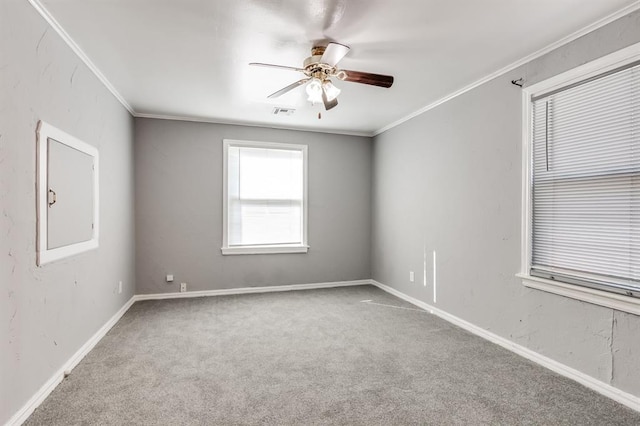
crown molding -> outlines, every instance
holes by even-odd
[[[223,120],[211,118],[188,116],[157,114],[144,113],[133,113],[132,115],[137,118],[143,118],[178,121],[217,124],[231,125],[251,127],[267,128],[279,130],[285,130],[306,132],[330,134],[365,137],[371,138],[375,135],[370,132],[363,132],[349,131],[330,129],[318,129],[298,127],[272,125],[268,123],[256,123],[228,120]]]
[[[239,121],[225,120],[192,116],[170,115],[146,113],[138,113],[133,108],[125,99],[64,29],[42,3],[41,0],[27,0],[34,8],[56,32],[78,57],[93,73],[112,94],[128,111],[133,117],[193,122],[234,125],[253,127],[271,128],[281,130],[305,131],[307,132],[337,134],[341,135],[367,137],[373,137],[373,132],[364,132],[329,129],[315,129],[295,127],[277,126],[262,123],[251,123]]]
[[[588,25],[577,31],[541,49],[486,76],[427,105],[373,132],[373,136],[377,136],[391,129],[457,97],[502,75],[534,60],[585,35],[598,29],[614,21],[640,9],[640,0],[639,0],[593,23]]]
[[[374,137],[402,124],[479,86],[491,80],[517,68],[575,40],[614,21],[640,9],[640,0],[633,3],[537,51],[443,97],[373,132],[364,132],[337,130],[328,129],[328,130],[302,128],[251,123],[185,116],[142,113],[137,113],[133,108],[115,88],[44,6],[40,0],[28,0],[29,2],[76,54],[113,95],[134,117],[221,124],[239,125],[253,127],[264,127],[283,130],[288,130],[338,134],[351,136]]]
[[[29,2],[34,8],[58,34],[63,40],[72,50],[78,57],[93,73],[112,94],[129,112],[131,114],[135,116],[135,112],[133,108],[115,88],[98,68],[89,58],[45,7],[40,0],[28,0]]]

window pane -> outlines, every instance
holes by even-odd
[[[636,66],[533,101],[533,176],[532,271],[602,283],[621,284],[631,289],[640,289],[640,139],[640,67]]]
[[[255,245],[278,244],[302,244],[302,207],[301,202],[289,201],[255,201],[251,202],[237,201],[237,208],[238,214],[233,233],[231,231],[229,245]]]
[[[229,146],[228,153],[228,246],[295,244],[303,244],[303,228],[304,158],[302,150],[294,150],[237,146]]]
[[[276,149],[242,148],[240,150],[240,199],[302,200],[302,179],[303,175],[302,152]]]

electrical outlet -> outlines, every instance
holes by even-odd
[[[119,281],[118,288],[118,293],[121,294],[122,292],[122,281]]]
[[[415,280],[415,276],[414,271],[409,271],[409,280],[410,282],[414,282]]]
[[[187,290],[187,283],[180,283],[180,292],[186,292]]]

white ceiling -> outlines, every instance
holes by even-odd
[[[340,133],[373,134],[441,98],[637,2],[632,0],[167,0],[31,0],[43,6],[130,107],[135,115],[167,116],[217,122],[263,125],[274,127],[309,129]],[[269,94],[301,78],[297,72],[248,66],[248,62],[265,62],[300,67],[315,41],[334,41],[351,46],[351,52],[338,64],[342,68],[396,76],[390,89],[345,82],[336,83],[342,90],[338,107],[324,113],[322,105],[307,104],[303,86],[277,99],[266,99]],[[272,109],[276,106],[297,108],[293,116],[273,116]]]

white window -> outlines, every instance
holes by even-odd
[[[545,82],[540,83],[525,90],[526,129],[525,226],[522,275],[525,285],[640,314],[640,44],[611,55]]]
[[[222,254],[298,253],[306,253],[308,249],[307,240],[307,145],[281,144],[281,143],[224,140],[223,241]]]

